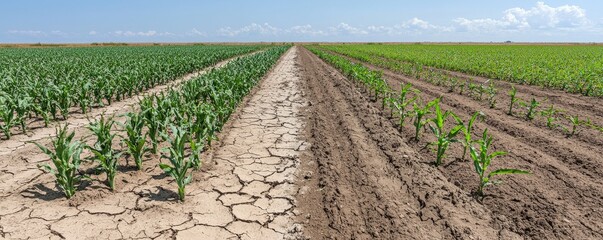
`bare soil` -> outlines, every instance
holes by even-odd
[[[519,115],[510,116],[505,113],[507,83],[497,82],[500,89],[500,105],[492,109],[485,103],[414,78],[369,65],[371,69],[383,70],[387,84],[398,90],[401,83],[412,83],[425,101],[442,96],[442,108],[456,112],[465,121],[476,111],[484,112],[487,119],[474,127],[475,137],[487,127],[494,138],[494,149],[509,151],[509,155],[496,159],[492,168],[507,167],[529,170],[533,174],[500,177],[504,184],[486,188],[486,198],[476,198],[477,178],[468,159],[461,159],[461,144],[451,145],[443,166],[436,167],[432,164],[435,154],[427,144],[435,139],[427,131],[419,142],[412,139],[414,131],[410,122],[401,128],[387,110],[382,109],[380,101],[303,47],[296,46],[284,54],[272,70],[245,99],[228,122],[212,148],[204,153],[204,166],[194,173],[194,180],[187,188],[186,202],[177,202],[176,184],[158,168],[159,156],[148,154],[144,171],[136,171],[126,159],[121,162],[114,193],[104,185],[104,175],[93,175],[93,181],[86,182],[71,200],[66,200],[55,185],[53,177],[38,168],[38,164],[49,160],[27,140],[35,140],[47,144],[55,128],[38,128],[29,136],[15,136],[15,140],[0,143],[0,238],[70,239],[127,238],[161,239],[525,239],[603,239],[603,202],[602,137],[589,129],[569,138],[561,131],[547,129],[541,120],[528,122]],[[522,98],[542,97],[573,114],[589,117],[598,123],[603,123],[603,113],[598,100],[522,85],[517,91]],[[112,104],[111,109],[96,109],[91,116],[98,117],[102,112],[119,113],[129,110],[135,99]],[[90,135],[83,126],[89,122],[81,116],[68,120],[78,138]],[[450,72],[462,77],[484,82],[488,79]],[[87,163],[84,167],[91,173],[95,164]]]
[[[601,179],[601,142],[603,137],[600,133],[586,130],[576,136],[568,137],[561,131],[547,129],[542,122],[537,120],[530,122],[521,117],[507,115],[505,110],[506,92],[510,87],[509,83],[498,82],[500,103],[498,107],[491,109],[487,103],[478,101],[468,96],[450,92],[444,87],[439,87],[417,79],[364,63],[372,69],[383,71],[387,82],[394,90],[399,90],[402,83],[410,83],[417,89],[421,90],[421,97],[426,100],[442,97],[442,108],[451,111],[467,121],[474,112],[483,111],[487,118],[474,127],[474,139],[486,128],[494,138],[494,150],[509,151],[508,155],[497,159],[492,168],[517,168],[531,171],[532,175],[520,175],[500,177],[506,183],[486,189],[488,196],[479,203],[490,211],[490,226],[498,230],[516,233],[525,238],[542,239],[561,238],[598,239],[603,237],[603,226],[598,219],[603,219],[603,188]],[[547,90],[531,86],[519,86],[517,95],[525,99],[531,96],[545,97],[568,113],[590,118],[599,123],[601,114],[599,99],[563,93],[559,91]],[[459,144],[446,151],[448,156],[444,166],[438,168],[449,181],[469,194],[477,187],[477,178],[468,159],[461,159],[463,147]],[[435,158],[435,153],[427,144],[435,139],[430,132],[425,133],[421,141],[414,141],[414,126],[407,122],[400,132],[406,143],[420,154],[420,162],[431,164]],[[389,118],[391,112],[382,110],[380,101],[373,101],[370,93],[362,92],[368,104],[373,106],[377,115],[386,116],[391,124],[398,128],[397,119]],[[487,79],[447,71],[452,74],[483,81]]]
[[[3,154],[2,165],[9,168],[2,173],[1,183],[3,197],[0,203],[0,237],[11,239],[135,239],[292,239],[301,238],[301,226],[295,223],[295,199],[298,189],[294,184],[299,163],[299,153],[308,146],[300,136],[303,128],[303,117],[300,112],[306,101],[300,93],[299,79],[295,62],[297,49],[293,48],[283,56],[273,69],[245,99],[219,135],[220,139],[212,148],[203,154],[203,169],[193,172],[193,182],[188,185],[185,202],[177,202],[176,185],[172,178],[161,171],[157,166],[162,160],[156,155],[147,154],[143,171],[138,171],[126,161],[121,162],[116,180],[116,190],[112,192],[104,184],[105,174],[96,175],[92,169],[95,164],[87,162],[84,167],[92,176],[92,181],[85,182],[73,198],[67,200],[54,184],[54,177],[38,169],[37,164],[49,160],[30,143]],[[72,128],[78,138],[90,135],[82,126]],[[42,138],[40,142],[47,144],[49,140]]]

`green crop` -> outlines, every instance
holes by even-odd
[[[577,128],[584,125],[586,125],[591,122],[588,120],[581,120],[579,116],[567,116],[566,118],[570,121],[571,125],[571,130],[569,130],[566,128],[564,128],[568,134],[569,138],[570,137],[578,133],[579,129]]]
[[[496,98],[497,90],[494,85],[493,81],[488,80],[490,81],[487,88],[486,87],[486,91],[488,94],[488,99],[489,107],[491,108],[495,108],[496,104]]]
[[[415,127],[415,135],[414,139],[419,142],[420,137],[420,133],[421,129],[432,119],[423,119],[425,118],[427,114],[431,113],[431,108],[435,105],[439,103],[440,99],[438,98],[437,98],[428,103],[423,106],[420,105],[415,102],[413,106],[414,112],[414,119],[413,124]]]
[[[477,141],[479,147],[471,146],[470,151],[470,155],[473,161],[475,170],[479,177],[479,181],[480,181],[477,193],[479,196],[483,196],[483,189],[487,186],[500,183],[500,181],[492,181],[492,177],[497,175],[512,174],[529,174],[529,172],[523,170],[503,168],[488,172],[488,168],[490,165],[492,160],[499,156],[505,155],[507,152],[498,151],[493,153],[489,153],[489,149],[493,140],[492,136],[488,136],[487,129],[485,129],[482,136],[481,140]]]
[[[65,125],[61,128],[57,128],[57,134],[52,143],[52,149],[47,148],[38,143],[33,143],[37,146],[47,155],[49,156],[54,166],[54,169],[48,164],[44,164],[40,166],[41,168],[55,176],[57,184],[65,194],[66,198],[70,198],[76,193],[76,185],[79,183],[83,176],[79,174],[78,170],[81,161],[80,156],[82,152],[82,145],[80,142],[73,140],[75,132],[67,133],[67,125]]]
[[[201,161],[200,153],[204,148],[203,139],[197,140],[193,137],[189,136],[189,144],[191,151],[191,163],[195,170],[198,170],[201,166],[202,162]]]
[[[30,110],[33,108],[33,98],[26,96],[22,96],[16,99],[15,110],[17,116],[16,118],[16,122],[20,125],[23,132],[24,133],[28,132],[27,131],[26,121]]]
[[[552,129],[559,127],[559,124],[555,123],[559,120],[558,119],[556,116],[560,111],[559,109],[554,108],[554,105],[551,105],[550,107],[540,112],[540,115],[546,117],[547,121],[546,124],[547,128]]]
[[[464,137],[462,141],[463,147],[464,147],[463,152],[462,159],[465,159],[466,153],[467,151],[470,147],[473,142],[472,139],[472,130],[473,126],[475,123],[475,121],[481,118],[483,120],[485,116],[484,113],[480,112],[475,112],[465,126],[464,122],[458,117],[457,116],[453,116],[457,121],[458,124],[463,126],[462,130],[463,132]]]
[[[180,201],[184,201],[185,197],[185,186],[192,181],[192,174],[187,174],[189,168],[193,166],[191,159],[185,158],[185,144],[189,135],[182,129],[171,125],[172,136],[162,136],[169,142],[170,146],[165,149],[170,155],[162,155],[161,158],[169,159],[171,165],[160,163],[159,167],[175,179],[178,186],[178,195]]]
[[[126,137],[122,140],[127,146],[127,153],[133,158],[136,165],[139,170],[142,170],[143,157],[145,153],[149,151],[149,149],[146,145],[146,133],[143,133],[143,129],[145,125],[144,112],[140,113],[131,112],[126,114],[127,118],[126,122],[124,124],[120,124],[126,131]]]
[[[11,128],[15,126],[17,123],[14,112],[14,102],[9,98],[3,97],[5,96],[0,95],[0,127],[2,131],[7,139],[10,139],[12,135],[11,130]]]
[[[508,94],[511,98],[510,100],[509,109],[507,114],[512,116],[513,114],[513,108],[515,104],[519,101],[521,104],[521,99],[520,99],[517,97],[516,96],[517,91],[514,85],[511,85],[511,89]]]
[[[95,155],[91,158],[99,163],[98,169],[107,174],[107,184],[111,190],[115,190],[114,178],[117,172],[117,163],[121,153],[114,150],[112,145],[116,134],[110,132],[116,122],[111,118],[105,119],[103,114],[100,119],[87,126],[87,127],[93,134],[97,138],[95,144],[92,146],[85,146]]]
[[[147,135],[150,139],[152,147],[151,152],[156,155],[158,151],[159,137],[160,132],[162,123],[158,119],[158,112],[155,107],[154,102],[155,96],[147,96],[139,101],[139,105],[146,125],[148,129]]]
[[[398,98],[394,98],[392,104],[399,118],[399,124],[400,130],[403,128],[405,119],[410,115],[410,111],[407,110],[407,107],[412,104],[417,100],[419,91],[415,89],[413,89],[411,84],[402,85],[400,93]],[[410,93],[414,93],[416,94],[412,97],[409,96]]]
[[[462,130],[464,126],[462,124],[458,124],[451,129],[450,131],[446,132],[445,125],[446,119],[450,116],[456,117],[453,112],[447,111],[442,113],[439,102],[434,104],[435,112],[435,117],[431,120],[435,125],[428,124],[432,132],[433,132],[437,139],[434,143],[430,143],[437,146],[435,166],[441,165],[445,152],[448,148],[450,144],[459,141],[454,137]]]
[[[537,111],[536,108],[541,104],[534,98],[533,97],[529,104],[525,103],[522,103],[522,106],[527,107],[527,111],[525,116],[527,120],[533,120],[536,112]]]
[[[165,84],[186,74],[208,67],[228,58],[266,48],[268,46],[233,46],[216,45],[212,46],[152,46],[144,47],[136,46],[68,48],[0,48],[0,92],[5,101],[12,103],[10,109],[15,115],[13,122],[25,132],[33,117],[43,117],[46,127],[51,120],[67,119],[73,107],[77,107],[85,114],[95,107],[102,107],[156,86]]]
[[[603,86],[600,59],[603,54],[603,50],[597,46],[572,46],[504,45],[447,45],[411,44],[374,45],[366,44],[341,44],[339,45],[321,45],[320,48],[349,56],[356,59],[422,79],[428,79],[423,76],[434,76],[436,79],[428,80],[437,84],[443,79],[437,77],[434,68],[456,71],[479,76],[522,84],[527,84],[562,90],[571,93],[578,93],[588,96],[603,96]]]

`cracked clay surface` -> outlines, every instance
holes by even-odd
[[[300,138],[303,125],[301,108],[307,104],[301,93],[300,80],[295,62],[298,51],[294,46],[281,59],[271,73],[262,81],[248,101],[230,121],[219,143],[205,157],[202,170],[193,172],[195,180],[186,187],[186,201],[182,203],[176,201],[176,184],[157,167],[160,157],[152,155],[145,163],[143,172],[128,166],[122,166],[116,178],[116,189],[113,193],[101,182],[96,181],[88,182],[71,200],[66,200],[54,183],[53,177],[37,169],[36,163],[30,162],[31,177],[19,184],[19,179],[10,181],[22,187],[11,187],[12,191],[5,191],[0,204],[0,238],[15,239],[217,239],[288,239],[301,238],[301,226],[295,223],[297,211],[295,197],[300,191],[294,183],[300,152],[307,148],[307,144]],[[3,173],[2,178],[14,178],[9,173]],[[104,180],[104,175],[93,175],[95,179]]]

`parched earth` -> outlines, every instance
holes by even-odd
[[[97,239],[148,238],[171,239],[267,239],[300,238],[301,226],[295,224],[297,187],[294,183],[296,171],[299,164],[299,153],[308,146],[300,136],[303,125],[301,109],[306,103],[301,93],[295,63],[296,51],[294,47],[282,57],[278,64],[247,99],[230,121],[220,138],[219,145],[204,154],[205,164],[202,171],[194,173],[194,181],[187,186],[186,202],[182,203],[176,202],[175,183],[157,167],[159,160],[157,156],[150,156],[151,160],[145,162],[146,169],[141,172],[124,165],[116,178],[117,191],[111,192],[102,183],[92,182],[70,200],[65,200],[55,185],[53,177],[38,170],[35,162],[28,162],[33,158],[48,161],[29,144],[14,149],[10,156],[23,159],[22,163],[34,177],[25,182],[9,180],[15,175],[3,173],[4,197],[0,203],[0,236],[9,239]],[[74,130],[84,136],[85,130],[75,125]]]
[[[25,142],[32,139],[48,144],[47,137],[54,133],[54,128],[39,128],[29,136],[17,136],[14,141],[0,143],[0,238],[15,239],[524,239],[601,239],[603,235],[602,215],[603,195],[600,178],[601,137],[591,132],[584,132],[574,138],[558,138],[561,134],[543,129],[538,123],[523,123],[516,117],[504,115],[502,108],[488,109],[466,96],[450,94],[444,89],[381,68],[387,83],[395,89],[407,81],[422,91],[424,99],[443,96],[443,108],[454,109],[464,119],[481,108],[489,118],[476,125],[475,133],[488,127],[497,140],[495,148],[512,152],[501,161],[502,166],[528,169],[534,174],[503,179],[507,184],[487,189],[489,195],[481,202],[472,195],[476,179],[468,161],[450,157],[444,166],[437,168],[432,165],[433,152],[424,146],[431,138],[418,142],[410,140],[411,126],[400,128],[369,94],[303,47],[294,46],[283,56],[272,70],[245,99],[226,125],[211,149],[203,154],[204,165],[200,171],[194,171],[194,181],[188,185],[185,203],[177,202],[176,184],[158,168],[159,156],[147,154],[144,171],[138,171],[123,159],[116,180],[116,192],[111,192],[102,182],[105,175],[93,176],[97,181],[86,182],[71,200],[66,200],[55,185],[52,176],[39,170],[37,165],[48,160],[36,147]],[[522,97],[549,95],[553,101],[576,113],[585,113],[592,100],[521,86]],[[127,111],[137,100],[128,99],[105,108],[94,110],[92,117],[100,116],[101,112],[118,113]],[[69,121],[78,138],[89,136],[84,115]],[[453,146],[449,156],[459,155],[460,148]],[[592,118],[599,122],[600,112]]]

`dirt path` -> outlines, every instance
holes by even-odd
[[[275,68],[261,83],[229,122],[221,135],[220,146],[215,146],[212,154],[206,153],[203,170],[194,172],[194,180],[187,188],[186,203],[176,202],[175,183],[158,168],[159,159],[156,157],[145,162],[145,171],[136,171],[123,165],[116,179],[116,192],[110,192],[102,183],[92,182],[70,200],[66,200],[54,185],[54,179],[49,175],[34,171],[34,163],[29,164],[37,177],[29,182],[24,190],[11,192],[0,201],[0,238],[84,239],[101,238],[119,239],[123,238],[186,239],[269,239],[298,238],[302,227],[295,224],[295,199],[298,189],[294,184],[300,153],[307,145],[300,136],[304,125],[300,109],[306,104],[300,90],[295,59],[297,50],[293,47],[281,59]],[[19,157],[28,157],[18,152]]]
[[[371,105],[355,87],[338,72],[304,49],[300,53],[302,73],[310,101],[307,131],[310,141],[310,155],[302,158],[303,170],[315,173],[305,183],[309,193],[299,199],[302,212],[306,213],[305,232],[314,239],[332,238],[337,239],[439,239],[469,238],[494,239],[499,237],[508,239],[518,236],[508,231],[499,231],[491,226],[490,212],[471,198],[468,194],[452,184],[435,168],[419,161],[420,155],[406,144],[403,139],[388,120],[375,113],[379,110]]]

